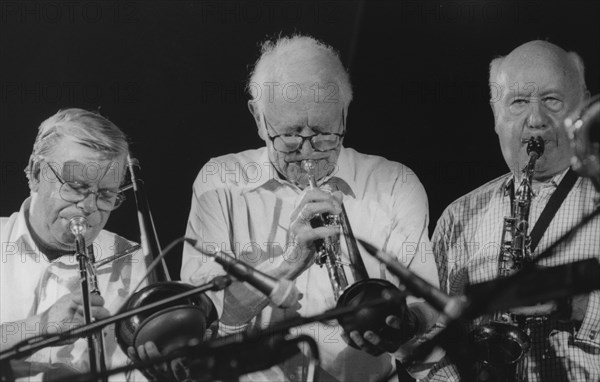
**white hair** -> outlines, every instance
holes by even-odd
[[[30,183],[34,180],[37,165],[42,158],[51,152],[58,141],[63,137],[70,137],[80,144],[91,148],[103,154],[109,159],[129,154],[129,147],[126,135],[113,123],[98,113],[77,108],[62,109],[39,125],[38,132],[28,164],[24,171]]]
[[[339,91],[339,97],[346,109],[350,103],[353,96],[348,72],[343,66],[338,53],[334,48],[310,36],[304,35],[293,35],[289,37],[280,37],[275,40],[267,40],[261,44],[261,56],[256,62],[250,75],[246,89],[261,110],[263,106],[261,100],[267,99],[262,92],[257,92],[255,88],[264,89],[264,84],[281,78],[291,71],[294,64],[303,63],[307,61],[317,61],[319,67],[314,69],[317,74],[329,69],[334,73],[334,80]]]

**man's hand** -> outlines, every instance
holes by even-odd
[[[154,381],[183,381],[191,379],[190,370],[186,361],[184,358],[175,358],[168,363],[166,362],[158,363],[152,367],[142,370],[145,375],[150,379]],[[148,362],[162,356],[161,353],[153,342],[148,342],[143,345],[138,346],[137,351],[132,347],[128,347],[128,357],[135,362]]]
[[[348,334],[342,332],[342,338],[349,344],[353,343],[358,346],[361,350],[366,352],[374,356],[378,356],[386,352],[391,353],[395,351],[404,343],[416,334],[416,329],[417,324],[413,315],[410,312],[402,318],[392,315],[386,317],[385,323],[390,329],[398,331],[397,339],[385,338],[371,330],[366,330],[362,336],[358,331],[353,331]]]
[[[510,312],[515,314],[529,316],[534,316],[549,315],[557,310],[557,304],[553,301],[545,303],[534,305],[535,306],[522,307],[514,308],[510,309]]]
[[[310,221],[317,215],[325,213],[337,215],[341,213],[342,193],[338,191],[332,193],[318,189],[307,189],[304,193],[298,205],[291,215],[290,220],[290,237],[293,241],[293,244],[289,246],[286,255],[287,260],[284,264],[289,278],[294,279],[304,271],[312,264],[315,250],[315,241],[321,239],[340,234],[339,227],[321,227],[313,228]]]
[[[57,300],[54,304],[39,316],[40,322],[43,327],[55,330],[61,333],[78,326],[85,325],[83,298],[80,291],[76,291],[66,295]],[[91,314],[92,318],[97,320],[105,318],[110,316],[110,312],[104,307],[104,299],[95,293],[90,295]]]

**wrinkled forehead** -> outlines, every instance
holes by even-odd
[[[263,111],[271,124],[278,126],[285,126],[293,124],[325,125],[329,125],[334,124],[339,121],[342,115],[343,105],[339,96],[339,91],[329,99],[317,98],[316,92],[331,92],[333,95],[333,90],[311,88],[306,86],[297,86],[295,90],[291,90],[286,94],[281,94],[263,102]]]
[[[79,143],[69,138],[60,140],[46,159],[54,169],[58,171],[65,181],[77,181],[88,184],[105,183],[119,183],[124,179],[126,155],[110,155]]]
[[[497,78],[499,84],[506,88],[508,92],[531,95],[536,92],[549,91],[558,91],[566,94],[570,94],[579,90],[580,86],[578,79],[578,74],[576,70],[566,57],[562,57],[557,55],[521,55],[514,57],[508,56],[500,66]]]
[[[58,166],[61,170],[61,175],[65,181],[75,181],[87,184],[111,184],[113,183],[120,184],[124,178],[126,169],[123,162],[118,160],[118,158],[111,159],[97,160],[74,159],[68,160]]]

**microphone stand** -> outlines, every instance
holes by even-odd
[[[93,266],[94,258],[93,254],[89,252],[83,235],[87,229],[88,224],[86,217],[80,216],[71,219],[69,226],[71,233],[75,236],[76,252],[75,254],[78,261],[80,278],[81,292],[83,304],[84,320],[85,324],[88,325],[94,320],[91,313],[92,308],[90,298],[90,293],[100,294]],[[94,375],[105,372],[106,370],[103,335],[102,331],[95,333],[90,333],[87,337],[90,369]],[[106,378],[99,378],[98,382],[107,382]]]
[[[12,367],[10,363],[10,359],[7,359],[0,361],[0,382],[11,382],[15,381],[14,374],[13,375]]]
[[[184,358],[197,357],[190,359],[191,363],[189,368],[195,370],[200,370],[207,373],[201,377],[196,377],[192,376],[192,380],[199,381],[230,380],[236,378],[240,375],[264,369],[251,370],[238,374],[231,370],[220,369],[224,374],[211,375],[207,367],[206,363],[211,363],[221,354],[215,355],[214,353],[216,349],[207,343],[189,345],[185,348],[179,349],[168,355],[154,358],[150,360],[134,362],[130,364],[112,369],[106,372],[106,376],[128,372],[137,369],[146,369],[161,363],[167,363],[178,358]],[[297,345],[304,342],[309,346],[311,354],[311,363],[309,366],[307,382],[317,382],[316,370],[320,363],[318,346],[315,340],[311,337],[307,335],[301,335],[290,339],[284,339],[284,343],[277,345]],[[92,374],[80,374],[51,380],[47,382],[88,382]],[[205,357],[204,363],[198,358],[200,354]],[[224,364],[225,367],[232,367],[228,364]]]
[[[92,322],[90,295],[90,278],[88,272],[91,263],[85,243],[83,235],[77,233],[76,238],[76,255],[79,265],[80,280],[83,302],[84,318],[85,324],[89,326]],[[87,337],[89,358],[90,364],[90,369],[93,375],[97,375],[106,371],[106,367],[104,359],[103,348],[103,335],[101,331],[95,334],[91,332]],[[106,378],[102,378],[98,381],[106,382]]]
[[[361,309],[367,309],[382,305],[397,304],[403,300],[398,296],[386,295],[381,298],[368,301],[359,306],[349,306],[331,309],[320,314],[308,317],[295,317],[282,321],[264,329],[230,335],[201,343],[191,343],[187,347],[176,351],[168,355],[155,358],[149,361],[139,362],[107,371],[107,376],[136,369],[146,368],[181,357],[191,357],[192,361],[199,362],[199,369],[208,373],[212,372],[216,375],[207,374],[208,380],[218,380],[230,378],[267,368],[286,359],[285,355],[294,355],[286,351],[282,351],[278,346],[305,342],[309,344],[313,358],[318,359],[309,368],[309,374],[316,371],[318,364],[319,352],[315,340],[305,334],[294,338],[287,338],[292,328],[316,322],[324,322],[359,313]],[[260,364],[249,362],[238,362],[238,354],[254,356]],[[67,378],[60,381],[89,381],[90,374],[85,374]],[[261,360],[260,356],[270,351],[278,353],[266,361]],[[261,352],[256,351],[255,346],[260,347]],[[243,347],[243,351],[239,351],[239,347]],[[273,364],[273,357],[277,362]]]
[[[388,267],[412,293],[419,297],[423,297],[427,302],[443,314],[448,326],[437,333],[414,346],[410,355],[404,362],[412,363],[426,356],[438,344],[447,350],[447,355],[455,364],[461,376],[473,379],[473,366],[475,358],[470,350],[472,348],[467,341],[466,322],[488,312],[503,310],[536,302],[589,292],[600,289],[600,262],[594,258],[543,269],[551,280],[559,280],[563,283],[552,282],[547,287],[553,289],[549,291],[544,287],[531,282],[529,293],[534,296],[522,296],[524,291],[514,286],[526,280],[533,280],[534,271],[541,272],[533,265],[541,260],[550,257],[557,246],[566,240],[575,232],[600,214],[599,206],[563,235],[542,253],[516,273],[507,277],[469,286],[464,296],[449,296],[418,277],[399,263],[393,271]],[[383,261],[376,255],[378,249],[361,240],[368,252]],[[521,302],[515,305],[515,301]]]
[[[54,346],[66,340],[87,336],[94,332],[117,322],[135,315],[142,314],[152,310],[159,309],[166,305],[182,300],[194,295],[204,293],[210,290],[215,291],[224,289],[231,284],[231,278],[228,276],[217,276],[209,282],[175,296],[172,296],[159,301],[100,320],[60,333],[34,337],[17,344],[9,349],[0,353],[0,363],[14,359],[26,357],[43,348],[50,346]]]

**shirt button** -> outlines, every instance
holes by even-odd
[[[595,339],[598,333],[599,332],[595,330],[591,330],[590,333],[589,338],[593,340],[594,339]]]

